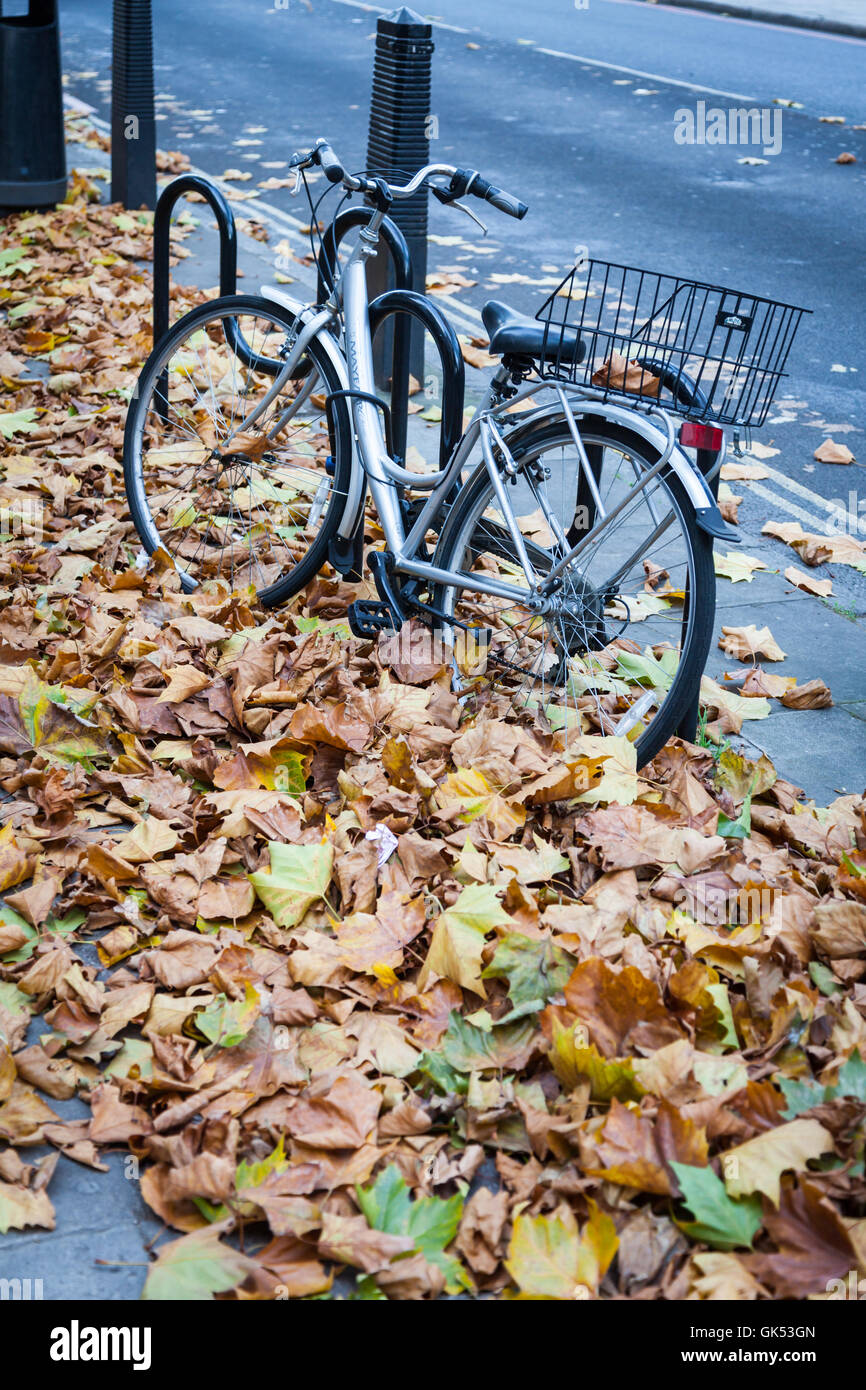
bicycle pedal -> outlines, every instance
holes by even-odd
[[[357,600],[349,605],[348,614],[349,627],[354,636],[365,639],[375,638],[381,631],[395,631],[395,622],[390,608],[386,603],[372,600]]]

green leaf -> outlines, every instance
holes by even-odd
[[[649,653],[642,654],[623,651],[617,651],[616,674],[622,676],[631,683],[643,685],[660,690],[666,690],[671,686],[674,673],[669,672],[661,662]]]
[[[266,778],[266,785],[272,781],[272,789],[281,791],[295,797],[303,796],[306,788],[305,758],[299,751],[286,749],[274,753],[274,774]]]
[[[282,1134],[273,1152],[263,1159],[255,1162],[240,1161],[237,1166],[235,1184],[236,1192],[260,1186],[270,1175],[282,1172],[288,1165],[288,1159],[285,1153],[285,1136]]]
[[[0,984],[0,1005],[13,1019],[16,1015],[31,1014],[33,1001],[13,983],[4,982]]]
[[[787,1105],[783,1114],[785,1119],[792,1119],[817,1106],[847,1097],[866,1103],[866,1064],[857,1049],[841,1067],[835,1084],[825,1086],[810,1078],[803,1080],[792,1080],[779,1076],[776,1080],[786,1099]]]
[[[142,1296],[147,1301],[182,1301],[212,1299],[214,1294],[235,1289],[255,1267],[253,1261],[220,1241],[220,1227],[207,1227],[181,1238],[162,1248],[156,1262],[149,1271]]]
[[[777,1082],[784,1095],[787,1102],[786,1108],[782,1113],[785,1119],[793,1119],[825,1101],[829,1089],[810,1078],[804,1081],[794,1080],[779,1076]]]
[[[447,911],[448,917],[452,920],[480,932],[485,933],[496,926],[510,921],[508,914],[501,908],[495,885],[474,884],[464,887],[456,901]]]
[[[716,1023],[722,1045],[736,1049],[740,1046],[733,1018],[727,986],[721,983],[707,985],[707,992],[713,1000],[718,1017]]]
[[[536,1031],[534,1020],[526,1018],[488,1029],[474,1026],[456,1010],[451,1012],[448,1027],[437,1048],[437,1054],[444,1063],[458,1072],[493,1070],[504,1070],[514,1065]]]
[[[721,814],[718,819],[717,833],[728,838],[748,838],[751,833],[751,803],[757,779],[757,773],[745,798],[740,815],[735,821]]]
[[[28,666],[25,676],[25,681],[18,695],[17,706],[20,729],[14,726],[10,717],[4,716],[3,722],[10,731],[18,734],[22,744],[66,765],[81,763],[89,770],[90,759],[110,756],[110,750],[101,742],[105,735],[98,729],[91,734],[92,723],[85,717],[99,699],[97,692],[89,692],[82,700],[70,700],[63,687],[46,684]]]
[[[676,1175],[682,1194],[682,1200],[695,1218],[691,1223],[677,1223],[691,1239],[708,1244],[717,1249],[728,1250],[740,1247],[751,1247],[754,1237],[762,1224],[762,1204],[759,1196],[750,1196],[734,1200],[727,1193],[723,1182],[710,1167],[699,1167],[672,1161],[670,1165]]]
[[[349,1296],[348,1301],[389,1301],[386,1294],[381,1291],[371,1275],[365,1275],[357,1277],[357,1287]]]
[[[269,841],[270,872],[260,871],[247,875],[259,898],[279,926],[290,927],[299,923],[312,904],[323,897],[330,881],[333,864],[333,846],[329,840],[318,844],[287,844]]]
[[[251,984],[246,983],[244,1000],[228,1000],[225,994],[219,994],[208,1007],[195,1015],[195,1026],[210,1042],[225,1048],[236,1046],[247,1036],[259,1012],[260,1002],[259,996]]]
[[[38,933],[35,928],[14,910],[4,902],[0,902],[0,923],[7,925],[17,926],[24,931],[28,938],[24,945],[11,952],[7,952],[2,958],[3,962],[11,964],[29,959],[35,949],[38,939]]]
[[[464,1197],[461,1192],[445,1199],[433,1196],[417,1198],[413,1201],[399,1168],[393,1164],[379,1174],[375,1182],[366,1189],[356,1184],[357,1200],[369,1226],[379,1231],[411,1237],[415,1247],[428,1262],[441,1268],[446,1280],[446,1292],[453,1294],[475,1287],[457,1257],[446,1254],[446,1248],[455,1238],[463,1211]]]
[[[20,318],[29,317],[41,307],[39,303],[34,297],[30,299],[19,303],[8,311],[8,317],[9,321],[14,323]]]
[[[511,921],[499,903],[495,885],[472,884],[463,888],[455,903],[440,915],[436,923],[427,956],[417,981],[418,992],[423,993],[433,977],[438,975],[485,997],[481,971],[486,932],[498,925]]]
[[[491,962],[482,973],[482,978],[506,978],[509,984],[509,994],[513,1008],[499,1023],[512,1022],[528,1014],[538,1012],[554,994],[563,989],[573,970],[575,961],[567,953],[548,939],[534,939],[519,933],[509,933],[498,945]]]
[[[608,1102],[614,1097],[622,1101],[639,1100],[644,1091],[634,1072],[634,1059],[630,1057],[620,1058],[605,1058],[592,1043],[588,1045],[578,1039],[586,1033],[581,1024],[566,1028],[554,1020],[554,1034],[551,1048],[548,1053],[556,1075],[566,1091],[572,1091],[579,1083],[589,1080],[591,1100],[598,1102]]]
[[[7,440],[12,438],[12,434],[30,434],[38,427],[34,422],[37,414],[36,409],[32,407],[9,413],[0,413],[0,432]],[[9,316],[12,319],[12,311]]]
[[[467,1075],[459,1072],[443,1059],[438,1052],[425,1052],[418,1061],[417,1070],[428,1078],[442,1095],[451,1095],[466,1094],[469,1084]]]
[[[150,1080],[153,1075],[153,1049],[151,1044],[143,1039],[131,1037],[124,1039],[121,1049],[104,1069],[103,1075],[129,1078],[133,1068],[137,1068],[137,1077],[144,1081]]]
[[[853,1053],[840,1070],[836,1084],[832,1089],[832,1098],[843,1097],[852,1097],[866,1104],[866,1063],[861,1056],[858,1050]]]
[[[839,984],[830,968],[817,961],[812,961],[809,965],[809,974],[813,983],[825,996],[830,997],[839,991]]]

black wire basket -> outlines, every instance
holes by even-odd
[[[535,316],[545,324],[541,369],[543,376],[601,390],[605,396],[641,397],[689,418],[757,428],[764,422],[776,392],[800,321],[809,310],[729,289],[621,265],[593,260],[577,264]],[[575,333],[581,338],[585,352],[574,352]]]

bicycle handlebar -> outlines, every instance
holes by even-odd
[[[452,199],[470,193],[516,219],[521,220],[528,211],[528,206],[512,195],[490,183],[476,171],[456,169],[452,177],[448,197]]]
[[[431,184],[434,193],[445,205],[470,193],[506,214],[520,220],[527,214],[528,206],[517,198],[483,178],[477,171],[457,168],[447,164],[430,164],[417,171],[405,186],[386,184],[392,198],[401,199],[408,198],[435,177],[448,177],[450,181],[447,190]],[[298,170],[318,164],[331,184],[342,182],[347,191],[374,192],[382,185],[375,180],[349,174],[328,142],[322,139],[310,151],[294,153],[290,162],[290,167]]]
[[[336,184],[344,180],[346,173],[331,146],[326,142],[317,142],[318,162],[329,182]]]

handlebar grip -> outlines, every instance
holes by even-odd
[[[345,176],[345,172],[330,145],[324,141],[317,144],[318,162],[329,182],[338,184]]]
[[[499,210],[519,220],[526,216],[528,210],[528,206],[512,195],[492,185],[484,196],[486,201]]]

